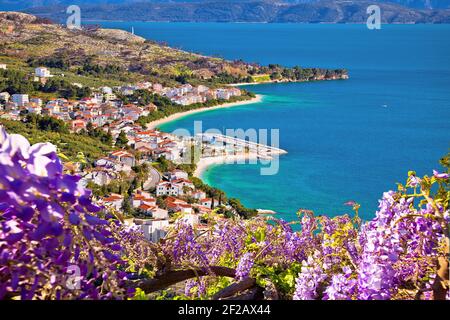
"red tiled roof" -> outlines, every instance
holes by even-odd
[[[108,197],[103,199],[103,201],[108,202],[113,202],[118,200],[122,200],[123,198],[123,196],[115,194],[112,194]]]

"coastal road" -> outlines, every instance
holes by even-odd
[[[157,184],[161,181],[161,177],[160,173],[154,168],[152,166],[149,170],[149,175],[148,179],[144,184],[144,189],[147,190],[155,188]]]

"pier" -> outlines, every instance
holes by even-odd
[[[275,147],[246,140],[220,134],[215,134],[205,133],[198,135],[203,138],[201,139],[205,138],[212,141],[221,143],[224,145],[231,145],[237,147],[241,147],[248,150],[251,153],[255,153],[259,155],[257,156],[270,158],[271,156],[276,155],[287,154],[287,151],[280,148]]]

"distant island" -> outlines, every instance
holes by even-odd
[[[57,21],[63,21],[67,18],[66,9],[68,5],[77,4],[81,6],[83,19],[118,21],[192,22],[249,22],[272,23],[365,23],[368,17],[367,8],[371,5],[376,4],[380,6],[382,23],[450,23],[449,1],[428,1],[386,0],[368,1],[364,0],[342,1],[320,0],[287,0],[265,1],[252,0],[236,1],[187,0],[171,1],[156,0],[126,1],[76,1],[61,1],[41,1],[37,3],[40,7],[33,6],[33,2],[22,3],[16,4],[26,12]],[[3,0],[4,4],[9,1]]]

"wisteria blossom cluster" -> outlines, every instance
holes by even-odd
[[[81,187],[79,183],[80,177],[63,174],[63,166],[57,155],[55,146],[47,143],[42,143],[31,146],[23,136],[13,134],[9,135],[0,127],[0,298],[41,299],[123,299],[129,292],[122,285],[129,275],[130,261],[139,261],[141,265],[133,266],[133,272],[152,257],[151,248],[145,245],[145,240],[137,230],[127,228],[111,215],[91,201],[91,192]]]
[[[196,228],[180,219],[172,224],[165,238],[158,244],[151,244],[144,239],[140,231],[121,222],[120,213],[108,212],[96,205],[90,192],[79,185],[80,177],[64,174],[62,165],[52,144],[30,145],[24,137],[0,131],[0,299],[122,299],[131,297],[148,298],[146,294],[165,289],[172,290],[171,298],[203,299],[235,297],[259,299],[377,300],[382,299],[444,299],[449,297],[448,261],[449,243],[449,174],[434,171],[432,175],[420,178],[410,171],[406,185],[398,185],[398,190],[384,193],[374,219],[364,223],[358,216],[359,205],[355,202],[349,202],[355,212],[350,215],[331,217],[315,216],[313,212],[302,209],[298,212],[298,221],[288,222],[275,218],[258,217],[248,220],[237,218],[226,219],[213,212],[207,217],[208,227]],[[184,291],[174,286],[173,278],[185,285]]]
[[[347,215],[331,218],[323,216],[315,217],[311,211],[299,210],[299,223],[290,223],[273,218],[268,222],[264,219],[220,221],[208,232],[198,233],[191,226],[179,224],[172,231],[174,235],[182,235],[164,243],[167,252],[173,252],[178,260],[193,267],[224,266],[235,268],[235,281],[239,282],[252,277],[263,285],[268,278],[278,291],[278,296],[286,299],[363,300],[398,299],[430,299],[442,297],[439,291],[445,295],[448,290],[448,273],[439,276],[438,271],[448,267],[448,239],[449,207],[448,174],[435,171],[431,177],[418,178],[411,171],[406,186],[399,185],[399,190],[384,193],[374,220],[363,223],[358,215],[359,204],[351,203],[356,212],[353,217]],[[221,278],[211,273],[208,282],[202,277],[202,287],[207,282],[212,289],[216,285],[220,290]],[[191,292],[195,282],[189,282],[187,292]],[[293,224],[299,224],[299,231],[294,231]]]

